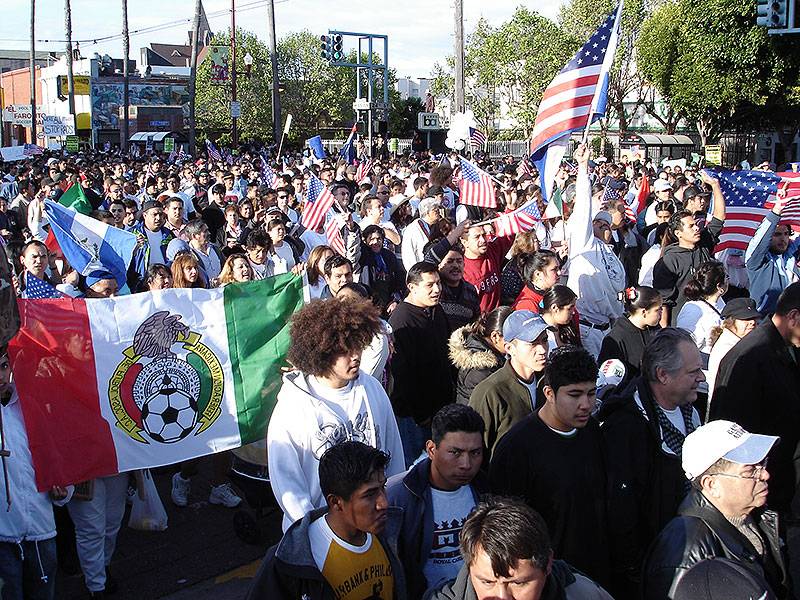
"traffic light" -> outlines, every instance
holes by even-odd
[[[340,61],[344,58],[343,49],[343,36],[338,34],[333,36],[332,45],[331,60],[336,61]]]
[[[783,28],[787,27],[788,19],[787,0],[757,0],[757,25],[770,28]]]
[[[332,41],[330,37],[326,35],[320,35],[321,47],[321,57],[325,60],[331,61],[332,45]]]

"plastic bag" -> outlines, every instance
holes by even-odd
[[[133,497],[128,526],[133,529],[143,531],[163,531],[167,529],[168,523],[167,515],[149,470],[145,469],[140,472],[141,476],[136,475],[138,491]]]

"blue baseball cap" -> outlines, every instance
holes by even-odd
[[[529,310],[518,310],[513,312],[508,316],[503,325],[503,336],[506,343],[518,339],[525,342],[535,342],[547,328],[547,324],[539,314]]]

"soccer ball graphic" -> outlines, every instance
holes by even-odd
[[[148,435],[157,442],[166,443],[176,443],[189,435],[196,425],[198,408],[196,400],[184,391],[175,388],[169,376],[165,375],[160,389],[147,399],[144,403],[141,410],[143,428]]]

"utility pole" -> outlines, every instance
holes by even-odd
[[[30,5],[30,61],[29,59],[31,110],[31,144],[37,144],[37,125],[36,102],[36,89],[35,52],[35,0],[31,0]]]
[[[196,157],[196,125],[195,121],[196,99],[196,87],[197,65],[199,46],[199,35],[200,21],[202,6],[202,0],[196,0],[195,7],[195,12],[193,24],[192,43],[190,65],[189,100],[189,152],[192,157]]]
[[[231,0],[231,68],[230,72],[231,76],[231,93],[232,103],[237,101],[236,45],[235,6],[235,0]],[[232,122],[232,145],[235,149],[238,145],[238,139],[237,118],[233,116],[231,110]]]
[[[121,131],[122,137],[121,149],[124,154],[128,149],[129,131],[129,74],[128,70],[129,48],[128,14],[127,7],[127,0],[122,0],[123,34],[123,52],[124,56],[123,71],[123,119]]]
[[[455,45],[454,49],[455,63],[455,112],[463,113],[465,109],[464,80],[464,40],[463,17],[463,0],[454,0],[455,18]]]
[[[66,49],[67,82],[68,86],[68,102],[69,112],[75,120],[76,113],[75,104],[74,84],[73,61],[72,36],[71,13],[71,0],[65,0],[65,15]]]
[[[267,28],[268,44],[271,65],[272,89],[273,138],[275,143],[279,143],[281,134],[281,110],[279,92],[278,69],[278,64],[276,46],[274,0],[268,0],[267,5],[268,24]]]

